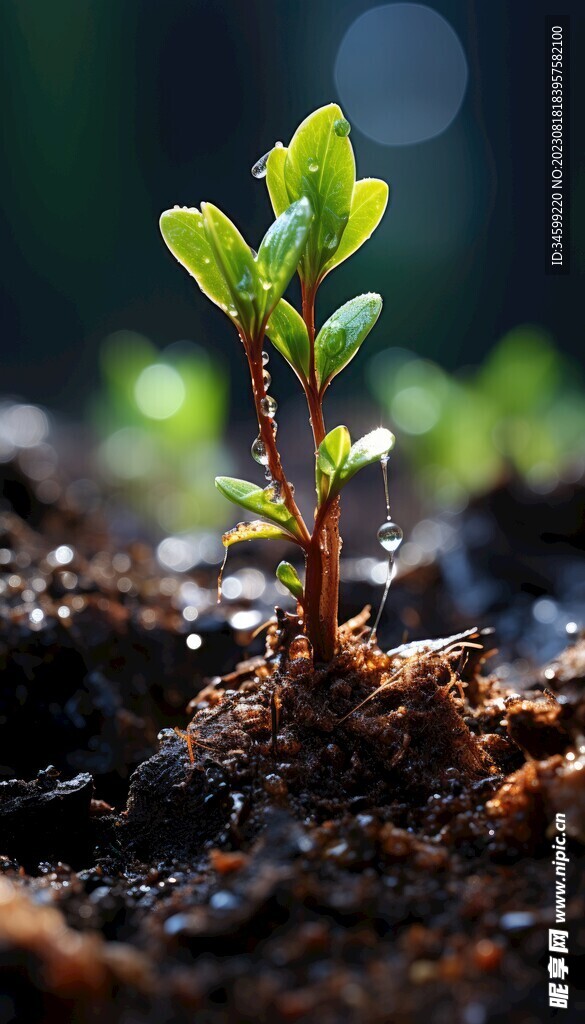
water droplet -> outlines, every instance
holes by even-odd
[[[351,126],[349,121],[344,118],[340,118],[335,121],[333,126],[335,134],[340,137],[346,137],[350,134],[351,130]]]
[[[254,460],[259,464],[265,466],[268,464],[268,456],[265,445],[260,436],[258,436],[251,445],[251,453]]]
[[[276,481],[272,481],[270,485],[264,489],[264,493],[267,499],[272,503],[280,503],[282,499],[281,498],[282,488],[280,482]]]
[[[312,649],[308,638],[301,633],[293,638],[289,646],[288,653],[289,660],[298,660],[296,659],[309,660],[312,658]]]
[[[311,158],[308,162],[308,170],[312,173],[316,173],[319,169],[319,163],[315,158]]]
[[[270,386],[272,380],[271,375],[268,370],[264,369],[263,370],[263,379],[264,385],[266,389]]]
[[[380,544],[388,553],[393,553],[397,550],[401,543],[403,538],[403,531],[397,524],[391,521],[386,521],[378,528],[377,537]]]
[[[267,173],[267,164],[271,149],[258,159],[251,169],[251,175],[257,179],[261,179],[265,177]]]
[[[272,419],[271,424],[273,435],[275,436],[277,432],[278,428],[278,424],[276,420]]]
[[[204,259],[204,263],[207,265],[209,265],[211,261],[209,257],[205,257]]]
[[[263,352],[262,350],[262,365],[265,366],[268,364],[270,358],[268,352],[264,350]]]
[[[283,148],[283,142],[281,141],[276,141],[275,144],[274,148]]]
[[[278,406],[276,400],[272,396],[268,395],[261,399],[260,405],[262,414],[269,417],[274,417]]]
[[[262,288],[264,291],[268,291],[271,289],[272,285],[270,281],[264,280],[262,282]]]
[[[326,235],[325,240],[324,240],[326,248],[333,249],[337,246],[339,241],[338,236],[334,233],[330,233]]]

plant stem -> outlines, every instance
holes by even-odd
[[[262,401],[266,396],[261,355],[262,343],[252,346],[244,341],[251,374],[253,395],[261,439],[264,444],[268,458],[268,466],[272,478],[280,487],[282,498],[290,514],[295,518],[301,535],[303,547],[307,550],[311,541],[309,532],[294,498],[293,492],[283,470],[279,454],[276,445],[275,436],[272,426],[273,419],[262,412]]]
[[[314,528],[306,558],[305,599],[306,628],[316,661],[329,661],[334,656],[337,641],[339,584],[339,561],[341,542],[339,531],[340,502],[338,497],[325,508],[316,511]],[[322,400],[316,376],[314,343],[315,339],[315,302],[316,286],[307,288],[302,284],[302,311],[310,342],[310,360],[309,377],[305,387],[315,447],[318,448],[326,433],[322,407]]]

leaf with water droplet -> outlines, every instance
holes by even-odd
[[[328,319],[319,332],[315,342],[315,362],[319,386],[322,392],[333,377],[343,369],[354,356],[376,322],[382,307],[382,298],[375,293],[366,293],[347,302]]]
[[[239,522],[236,527],[223,534],[222,539],[223,545],[227,548],[237,543],[261,539],[272,539],[277,540],[281,539],[296,540],[287,531],[276,526],[259,520],[248,522]]]
[[[261,279],[271,285],[265,296],[265,314],[269,314],[281,297],[295,272],[306,243],[313,215],[310,202],[304,197],[289,206],[270,227],[263,240],[258,251],[257,266]]]
[[[282,299],[277,305],[273,311],[267,325],[266,332],[273,345],[287,361],[302,381],[308,378],[310,363],[310,351],[309,340],[306,326],[301,316],[286,300]]]
[[[298,601],[302,601],[303,595],[303,586],[296,570],[292,564],[286,561],[281,561],[277,567],[276,572],[276,576],[280,583],[287,588],[293,597]]]
[[[230,219],[212,204],[206,203],[202,205],[202,213],[206,233],[217,263],[221,270],[230,293],[230,305],[236,308],[239,320],[248,334],[253,334],[259,325],[263,303],[260,299],[261,288],[259,283],[256,262],[245,240]]]
[[[232,305],[231,295],[226,283],[222,269],[219,267],[204,228],[203,216],[198,209],[173,209],[163,212],[160,221],[161,233],[168,247],[175,257],[196,280],[202,291],[217,305],[225,311]]]
[[[288,208],[291,202],[286,186],[284,176],[284,172],[287,150],[285,147],[280,146],[273,149],[269,155],[267,165],[267,174],[266,179],[268,190],[275,215],[278,217]]]
[[[343,119],[342,111],[337,104],[328,104],[308,116],[296,131],[287,150],[284,166],[284,184],[290,198],[295,199],[305,196],[310,200],[314,215],[300,269],[301,277],[309,284],[316,283],[325,264],[331,259],[334,250],[339,244],[349,218],[355,179],[355,162],[349,138],[337,136],[334,129],[335,122]]]
[[[378,461],[389,453],[394,448],[395,438],[391,431],[385,428],[378,428],[364,436],[353,444],[342,468],[339,475],[340,487],[344,486],[358,471],[366,466]]]
[[[337,480],[351,449],[351,440],[348,428],[342,425],[335,428],[327,434],[319,446],[316,461],[316,485],[319,504],[326,500],[331,491],[338,491]]]
[[[293,536],[295,540],[301,535],[295,519],[290,514],[284,503],[280,501],[273,502],[262,488],[243,480],[221,476],[215,479],[215,484],[218,490],[229,500],[252,512],[261,516],[284,529]]]
[[[352,198],[349,220],[335,254],[328,260],[324,268],[323,276],[347,259],[368,240],[380,222],[387,206],[389,191],[388,185],[384,181],[377,179],[363,179],[356,182]]]

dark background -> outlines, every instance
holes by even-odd
[[[376,4],[362,0],[248,0],[244,3],[195,0],[2,0],[0,33],[3,121],[0,169],[1,227],[2,391],[79,414],[96,386],[98,351],[103,336],[122,327],[142,331],[160,346],[187,337],[216,349],[237,373],[241,357],[229,323],[201,297],[165,250],[156,222],[163,208],[210,199],[227,211],[254,245],[269,224],[270,212],[265,186],[251,177],[249,166],[279,138],[287,142],[299,121],[312,109],[337,97],[333,69],[340,42],[354,18]],[[385,297],[384,317],[369,343],[371,354],[390,345],[406,346],[451,368],[479,362],[499,336],[518,323],[531,322],[547,327],[564,353],[581,354],[582,252],[575,243],[570,277],[546,277],[544,271],[544,97],[548,66],[544,58],[544,14],[573,13],[573,100],[583,93],[581,3],[438,1],[428,4],[451,22],[467,54],[470,78],[461,113],[440,138],[401,148],[376,144],[353,128],[359,174],[385,177],[392,185],[392,205],[374,240],[328,281],[322,290],[320,316],[360,290],[379,290]],[[583,173],[573,158],[573,237],[582,205]],[[356,360],[341,387],[360,387],[364,363]],[[242,405],[249,396],[233,387],[233,401]],[[580,143],[574,116],[573,155]]]

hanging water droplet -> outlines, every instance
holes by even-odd
[[[401,543],[403,538],[403,531],[397,524],[391,521],[385,521],[379,528],[377,532],[377,538],[381,546],[389,553],[393,553],[397,550]]]
[[[265,479],[270,483],[271,483],[273,479],[271,470],[270,469],[268,465],[265,470]]]
[[[271,149],[258,159],[251,169],[251,175],[257,179],[261,179],[265,177],[267,173],[267,164]]]
[[[276,420],[272,418],[271,422],[271,426],[274,437],[276,435],[278,428],[278,424]]]
[[[261,399],[260,405],[262,414],[269,417],[274,417],[278,407],[276,400],[272,396],[268,395]]]
[[[351,130],[351,126],[349,121],[344,118],[340,118],[335,121],[333,126],[335,134],[340,137],[346,137],[350,134]]]
[[[263,379],[264,385],[266,389],[270,386],[272,380],[271,375],[268,370],[264,369],[263,370]]]
[[[319,169],[319,163],[315,158],[311,158],[308,162],[308,170],[312,173],[316,173]]]
[[[263,352],[262,350],[262,365],[265,366],[268,364],[270,358],[268,352],[264,350]]]
[[[251,453],[254,460],[259,464],[265,466],[268,464],[268,456],[265,445],[260,435],[252,442]]]

